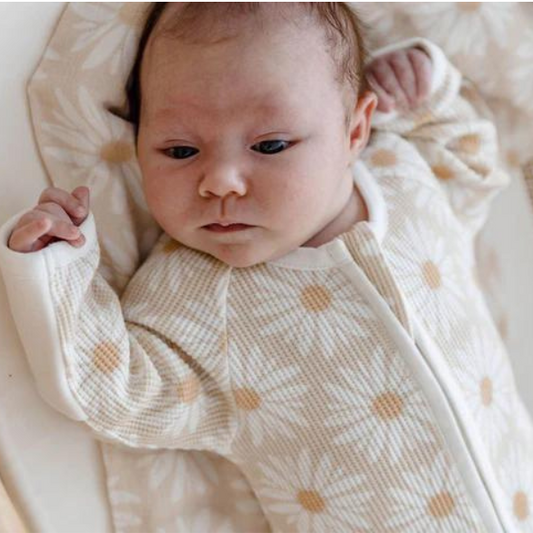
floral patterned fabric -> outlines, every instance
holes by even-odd
[[[142,4],[87,4],[69,4],[29,87],[34,127],[46,167],[54,184],[70,190],[81,184],[90,186],[93,196],[92,209],[99,228],[107,228],[97,236],[102,259],[98,270],[119,297],[141,263],[146,259],[161,235],[142,198],[139,169],[135,157],[131,127],[108,110],[124,104],[124,82],[132,63],[146,6]],[[528,87],[533,87],[533,73],[527,60],[533,38],[527,23],[531,8],[525,4],[354,4],[371,27],[372,48],[414,35],[426,35],[439,44],[451,59],[475,83],[486,98],[501,132],[501,143],[509,171],[520,178],[532,155],[527,140],[532,101],[527,101]],[[247,479],[234,464],[210,452],[167,450],[141,453],[102,442],[103,455],[107,469],[109,493],[116,531],[268,531],[262,512]],[[428,262],[425,272],[430,284],[453,279],[455,266],[450,263],[444,241],[427,234],[411,257],[403,257],[404,265],[424,251],[439,268],[439,278]],[[527,495],[531,493],[531,473],[511,468],[501,482],[508,494],[517,494],[513,505],[509,504],[509,515],[531,528]],[[433,306],[431,300],[416,299],[421,283],[408,269],[395,271],[401,291],[424,313]],[[464,372],[462,388],[474,398],[481,368],[494,373],[499,367],[499,359],[480,360],[475,372]],[[436,191],[407,181],[402,195],[418,207],[428,201]],[[478,252],[485,257],[480,274],[486,289],[491,289],[495,249]],[[493,425],[504,428],[505,413],[494,414],[494,418],[483,418],[483,410],[479,406],[480,431],[490,438]],[[461,293],[450,283],[445,308],[460,309]],[[507,465],[519,464],[520,457],[499,447],[498,457],[507,457]],[[405,227],[407,236],[424,235],[425,228],[415,222]],[[453,327],[445,321],[440,329],[428,330],[436,341]],[[299,462],[304,482],[309,473],[309,458],[303,454]],[[482,336],[474,332],[472,353],[483,352]],[[495,53],[505,64],[500,71],[486,66]],[[503,373],[494,390],[508,390],[508,379]],[[519,403],[517,420],[529,419],[524,407]],[[390,256],[401,258],[402,250],[391,243]],[[284,472],[282,463],[270,476]],[[378,454],[384,442],[369,451]],[[261,426],[252,433],[259,440]],[[483,388],[486,399],[493,389]],[[505,334],[505,324],[500,322],[500,332]],[[510,23],[518,30],[508,31]],[[504,31],[508,40],[500,39]]]

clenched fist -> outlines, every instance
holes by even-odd
[[[429,95],[432,72],[432,61],[426,53],[419,48],[413,47],[395,51],[379,56],[369,63],[366,68],[367,78],[372,89],[378,96],[377,111],[388,112],[394,109],[406,110],[416,107]]]
[[[32,252],[40,250],[53,242],[64,240],[76,247],[82,246],[85,240],[78,227],[86,218],[89,213],[89,189],[81,185],[69,193],[59,188],[49,187],[43,191],[38,200],[38,205],[21,217],[10,235],[8,246],[11,250],[24,253]]]

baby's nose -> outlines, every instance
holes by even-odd
[[[205,177],[201,180],[199,194],[204,197],[209,195],[223,197],[231,194],[236,194],[242,197],[246,192],[246,180],[240,172],[234,168],[226,165],[214,168],[205,173]]]

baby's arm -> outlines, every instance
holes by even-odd
[[[495,195],[508,185],[509,179],[502,169],[499,159],[497,133],[494,124],[481,113],[480,99],[469,84],[449,61],[439,47],[425,39],[414,38],[394,46],[389,46],[378,51],[367,65],[369,81],[381,100],[372,125],[376,132],[399,134],[415,146],[428,166],[428,171],[442,187],[457,218],[472,236],[481,228],[488,214],[491,201]]]
[[[0,228],[0,262],[14,318],[40,393],[49,404],[69,417],[86,423],[98,438],[134,447],[156,448],[206,449],[223,454],[233,437],[232,399],[229,394],[223,343],[213,339],[204,339],[203,360],[193,358],[197,353],[187,353],[171,334],[161,332],[157,326],[176,311],[170,308],[160,321],[154,319],[148,327],[142,318],[155,311],[148,301],[143,309],[132,307],[144,302],[143,296],[165,297],[166,306],[173,306],[168,287],[161,286],[147,261],[130,282],[139,298],[129,297],[123,308],[121,301],[97,270],[100,254],[93,214],[89,212],[79,228],[85,239],[83,246],[73,246],[65,241],[49,243],[37,251],[22,254],[6,246],[21,215],[13,217]],[[197,346],[187,336],[184,343],[190,352]]]

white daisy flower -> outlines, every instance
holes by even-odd
[[[506,313],[501,296],[506,292],[502,290],[502,285],[505,281],[502,276],[499,254],[484,238],[482,234],[478,234],[473,243],[470,239],[465,245],[461,255],[463,259],[459,267],[462,272],[463,286],[467,302],[479,322],[485,324],[492,323],[497,328],[500,338],[505,342],[507,334],[507,327],[505,321]]]
[[[440,188],[432,174],[431,169],[426,160],[421,155],[415,144],[400,137],[395,133],[391,133],[377,129],[372,135],[369,143],[361,155],[361,159],[380,185],[384,181],[384,188],[391,189],[397,188],[401,193],[404,181],[408,180],[413,181],[422,186],[431,188],[440,193]],[[379,126],[385,130],[387,125]]]
[[[96,107],[86,87],[80,86],[78,90],[78,102],[70,102],[59,87],[54,91],[61,110],[54,112],[55,123],[43,123],[42,127],[50,136],[49,141],[55,144],[44,146],[43,152],[68,167],[70,183],[89,186],[93,200],[109,207],[112,213],[124,215],[129,214],[129,201],[134,202],[137,207],[148,214],[148,209],[142,189],[141,173],[137,162],[131,125],[107,111]]]
[[[248,516],[257,516],[256,522],[263,522],[265,519],[263,511],[256,496],[246,478],[242,474],[238,477],[235,477],[229,484],[230,487],[235,494],[234,500],[235,508],[240,514]]]
[[[219,473],[210,455],[201,452],[174,450],[161,450],[156,452],[143,452],[135,462],[135,468],[141,470],[143,478],[147,483],[147,487],[151,492],[162,491],[169,497],[171,502],[177,502],[190,493],[204,495],[215,484],[220,484]]]
[[[486,328],[481,332],[477,327],[472,329],[471,341],[459,358],[460,365],[451,368],[463,392],[466,406],[473,414],[488,450],[492,456],[508,428],[511,415],[512,398],[515,392],[512,374],[502,343],[495,331],[493,335]]]
[[[80,17],[81,21],[73,23],[72,28],[77,37],[72,47],[72,51],[88,50],[88,54],[81,65],[81,69],[89,69],[97,67],[105,63],[109,63],[109,70],[111,74],[125,75],[133,60],[137,47],[140,29],[140,18],[142,14],[142,6],[129,3],[93,3],[72,3],[72,11]]]
[[[326,273],[318,271],[299,272],[293,276],[290,270],[285,269],[280,273],[277,268],[266,267],[264,279],[257,279],[257,293],[269,296],[259,301],[253,313],[254,327],[258,327],[258,334],[264,337],[273,336],[287,340],[292,339],[302,355],[307,356],[316,349],[329,358],[334,352],[336,342],[353,342],[356,337],[363,334],[362,320],[373,318],[374,314],[367,304],[346,281],[342,274],[332,269]]]
[[[188,519],[180,517],[176,518],[172,526],[167,528],[159,527],[155,533],[173,533],[177,532],[198,533],[235,533],[235,529],[230,519],[223,516],[213,508],[207,507],[194,514],[189,512]]]
[[[387,527],[394,527],[395,533],[417,533],[438,532],[442,533],[455,532],[481,532],[485,530],[463,487],[461,479],[453,464],[448,465],[443,451],[439,451],[429,468],[425,466],[419,468],[417,472],[402,471],[402,477],[406,488],[395,488],[390,490],[390,494],[395,500],[391,508],[392,516],[387,522]]]
[[[489,41],[506,41],[508,28],[514,13],[513,5],[504,3],[467,2],[469,3],[418,3],[409,5],[409,14],[420,35],[429,37],[438,44],[450,55],[459,54],[481,56],[486,54]]]
[[[382,136],[379,148],[366,149],[365,161],[377,180],[386,202],[390,219],[394,220],[396,210],[401,209],[399,216],[404,216],[405,203],[413,204],[411,210],[415,212],[423,212],[425,219],[431,218],[440,226],[447,227],[454,223],[454,218],[445,189],[412,143]],[[405,152],[406,144],[410,147]],[[401,194],[402,202],[398,201]]]
[[[139,269],[145,271],[142,277],[143,290],[155,296],[148,301],[138,297],[138,284],[142,278],[134,278],[121,297],[125,318],[133,322],[141,322],[174,339],[177,327],[175,317],[169,312],[169,308],[177,309],[180,314],[179,330],[188,332],[180,339],[174,340],[195,355],[198,348],[203,353],[212,349],[207,340],[222,345],[224,330],[224,324],[211,321],[213,314],[217,312],[217,303],[210,300],[211,291],[201,294],[194,290],[189,290],[192,280],[205,275],[211,275],[213,271],[210,264],[213,259],[199,254],[191,257],[185,247],[170,240],[164,240],[155,254],[156,258],[160,254],[169,254],[168,259],[153,264],[150,257]],[[225,275],[221,275],[212,283],[226,283]],[[215,286],[212,292],[221,293]],[[176,301],[175,295],[179,295],[180,299]],[[204,337],[209,334],[208,340]]]
[[[278,515],[280,520],[286,521],[291,527],[291,531],[302,533],[322,533],[326,531],[344,531],[358,527],[362,528],[369,527],[361,512],[373,495],[362,490],[363,479],[359,475],[345,473],[327,452],[315,460],[308,449],[303,448],[297,457],[269,457],[267,463],[258,462],[258,467],[265,475],[256,491],[262,502],[263,507],[270,515]]]
[[[140,526],[142,522],[141,515],[142,510],[139,508],[142,502],[141,497],[133,492],[124,489],[120,487],[120,477],[114,473],[107,476],[107,491],[111,506],[113,523],[116,531],[120,533],[130,531],[133,526]]]
[[[495,295],[503,280],[502,273],[502,265],[500,253],[489,240],[489,236],[481,233],[474,242],[476,263],[472,263],[471,267],[475,268],[477,281],[479,282],[479,288],[483,289],[484,294]],[[471,286],[470,282],[467,286]]]
[[[432,220],[436,227],[451,228],[457,227],[457,222],[450,204],[445,190],[436,188],[434,185],[427,185],[431,178],[421,179],[416,179],[416,173],[414,180],[412,176],[406,179],[401,179],[398,185],[399,189],[403,195],[403,205],[400,206],[397,195],[392,188],[387,188],[384,195],[389,201],[391,206],[389,211],[393,211],[394,207],[402,209],[402,217],[406,202],[412,204],[410,211],[416,213],[428,223]]]
[[[222,321],[214,320],[218,312],[216,301],[188,299],[180,303],[179,309],[182,313],[179,317],[179,331],[177,331],[176,316],[167,312],[165,313],[163,308],[158,318],[158,330],[164,334],[168,333],[170,338],[180,345],[186,353],[193,355],[195,359],[206,361],[213,360],[213,353],[224,349],[226,336],[225,325]],[[207,298],[213,294],[208,291]],[[213,384],[216,390],[218,385]],[[180,338],[174,338],[179,334]],[[211,370],[210,366],[205,370]],[[220,313],[224,312],[220,308]]]
[[[533,533],[533,464],[531,460],[531,451],[533,447],[533,438],[525,445],[517,439],[508,439],[506,450],[500,461],[498,472],[500,484],[507,499],[504,503],[508,507],[508,512],[512,517],[518,531],[525,533]]]
[[[284,439],[295,438],[298,426],[303,422],[301,410],[306,408],[305,395],[307,388],[301,375],[301,370],[295,365],[282,366],[275,364],[257,348],[240,347],[237,343],[232,343],[232,361],[233,393],[239,412],[239,421],[246,433],[250,435],[254,446],[259,446],[267,434]],[[285,406],[280,410],[279,405]]]
[[[517,108],[533,111],[533,106],[530,96],[533,92],[533,73],[530,67],[533,60],[533,31],[529,27],[521,39],[521,42],[516,51],[518,61],[515,62],[514,67],[509,74],[513,82],[508,84],[510,90],[514,92],[513,101]],[[526,142],[530,141],[529,135],[522,135],[526,138]],[[527,118],[521,112],[522,118]]]
[[[387,257],[401,289],[432,336],[447,336],[452,328],[466,317],[462,283],[458,270],[454,263],[454,251],[449,249],[446,237],[443,233],[437,232],[422,220],[415,218],[405,221],[404,231],[389,234],[384,242]]]
[[[428,430],[432,423],[430,410],[419,390],[415,385],[406,366],[397,352],[392,356],[387,356],[382,347],[377,347],[371,355],[365,359],[365,365],[358,365],[359,358],[354,362],[354,366],[349,368],[339,368],[336,382],[326,383],[324,387],[331,397],[328,403],[331,414],[325,425],[334,428],[336,432],[333,442],[338,445],[347,444],[356,447],[375,463],[383,454],[393,463],[397,463],[405,450],[413,446],[414,441],[430,444],[434,443],[434,437]]]

